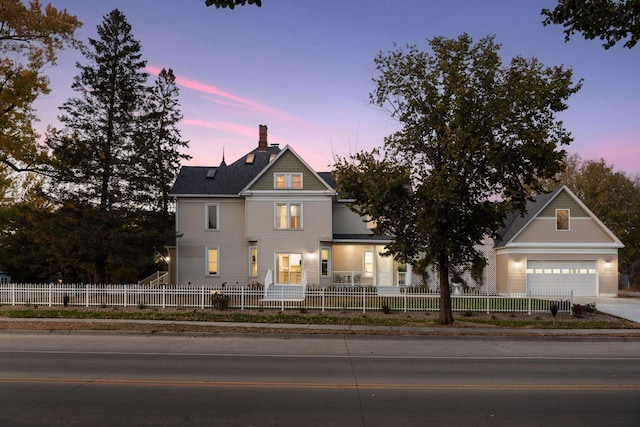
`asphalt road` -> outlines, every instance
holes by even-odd
[[[148,336],[132,334],[42,334],[0,333],[0,425],[200,425],[287,426],[312,425],[360,426],[461,425],[548,426],[563,425],[638,425],[640,418],[640,340],[613,338],[439,338],[435,337],[297,336],[222,335],[212,336]]]

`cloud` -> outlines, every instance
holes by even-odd
[[[287,113],[281,112],[259,103],[233,94],[220,89],[215,86],[203,83],[180,76],[176,74],[176,84],[181,87],[185,88],[209,95],[213,95],[213,97],[208,97],[209,100],[224,105],[246,108],[255,111],[268,114],[274,116],[289,119],[295,119]],[[158,75],[162,69],[152,66],[146,66],[146,71],[153,75]]]

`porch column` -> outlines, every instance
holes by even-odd
[[[407,286],[411,286],[412,284],[412,266],[411,264],[407,264],[406,266],[405,285]]]

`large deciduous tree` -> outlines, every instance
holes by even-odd
[[[495,236],[508,212],[524,210],[531,190],[541,191],[545,179],[555,176],[562,168],[565,152],[558,147],[571,141],[570,134],[555,115],[567,108],[566,100],[581,87],[581,82],[573,83],[572,70],[561,67],[545,67],[537,59],[513,58],[508,65],[503,65],[494,37],[485,37],[475,44],[466,33],[456,39],[437,37],[429,41],[432,54],[411,46],[379,54],[375,59],[377,74],[373,80],[377,88],[370,96],[370,102],[384,109],[399,122],[402,129],[385,138],[384,148],[336,159],[335,175],[341,195],[351,200],[354,211],[375,221],[374,233],[396,237],[385,249],[400,261],[416,264],[422,260],[437,267],[441,295],[440,322],[447,325],[453,322],[449,280],[453,269],[483,262],[482,256],[474,247],[487,236]]]
[[[32,1],[27,5],[22,0],[1,0],[0,5],[0,163],[18,171],[31,170],[37,167],[40,152],[37,141],[38,136],[32,125],[35,118],[33,103],[39,95],[49,93],[49,81],[44,72],[47,66],[55,65],[58,51],[66,47],[78,46],[73,33],[82,25],[75,16],[68,14],[65,10],[59,11],[49,4],[44,10],[38,1]]]
[[[630,48],[636,45],[640,37],[640,1],[636,0],[558,0],[558,4],[552,9],[543,9],[541,13],[547,17],[543,20],[543,25],[558,24],[564,26],[565,41],[569,41],[571,36],[577,32],[582,34],[585,39],[591,40],[597,38],[604,41],[603,48],[608,49],[624,39],[623,47]]]

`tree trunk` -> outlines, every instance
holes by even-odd
[[[452,312],[451,298],[449,286],[449,278],[446,253],[443,249],[440,252],[438,265],[439,269],[440,297],[440,305],[439,320],[442,325],[448,325],[454,323]]]

